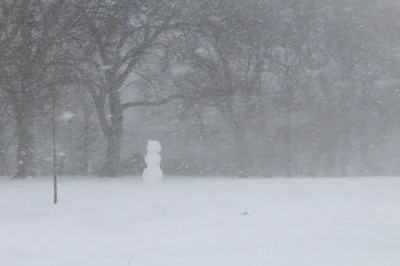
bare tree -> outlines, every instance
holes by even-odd
[[[51,89],[72,82],[71,75],[73,68],[71,51],[66,47],[67,33],[71,31],[79,21],[85,1],[78,1],[72,2],[63,0],[51,1],[23,1],[17,0],[15,1],[1,1],[2,23],[2,36],[6,36],[2,40],[2,51],[8,60],[2,63],[3,83],[1,88],[11,100],[17,123],[17,139],[18,143],[17,160],[17,171],[14,178],[23,178],[29,175],[36,175],[35,164],[35,147],[34,124],[37,108],[45,106],[47,100],[51,98]]]
[[[8,174],[7,159],[7,153],[9,149],[14,141],[16,135],[15,131],[15,127],[13,122],[11,105],[6,100],[2,98],[0,93],[0,176]]]
[[[85,14],[85,20],[88,30],[87,34],[92,38],[88,42],[95,67],[85,83],[95,103],[96,108],[102,131],[107,141],[106,162],[100,175],[104,176],[115,177],[119,175],[118,166],[120,159],[121,142],[123,131],[123,112],[129,107],[161,104],[169,101],[171,99],[154,102],[145,102],[147,101],[121,103],[120,92],[129,82],[134,70],[140,68],[148,56],[153,53],[157,54],[163,48],[174,33],[187,24],[182,12],[185,2],[176,0],[160,1],[103,1]]]

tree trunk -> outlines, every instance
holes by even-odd
[[[121,135],[115,134],[112,135],[108,137],[107,138],[107,142],[106,161],[100,174],[101,177],[116,177],[120,176],[119,165],[120,160],[121,144]]]
[[[234,132],[235,142],[236,158],[237,162],[236,166],[237,166],[236,170],[239,178],[247,178],[249,174],[248,171],[248,163],[247,165],[248,159],[247,148],[245,145],[245,133],[243,128],[240,125],[236,127],[236,132]]]
[[[34,119],[33,108],[28,102],[32,101],[32,99],[27,99],[27,101],[22,101],[19,109],[17,112],[17,139],[18,143],[17,154],[17,170],[14,177],[16,179],[26,178],[28,176],[36,176],[36,172],[34,162]]]
[[[340,168],[340,173],[341,177],[347,177],[348,175],[347,166],[348,162],[347,161],[348,153],[349,141],[349,137],[347,132],[344,132],[341,143]]]
[[[287,121],[286,130],[286,157],[285,172],[287,177],[292,177],[292,117],[291,106],[291,102],[289,102],[286,112],[286,123]]]
[[[0,143],[0,176],[2,176],[6,175],[6,152],[4,148],[4,142],[3,144],[1,140]]]
[[[364,176],[369,176],[373,174],[372,171],[372,166],[370,158],[370,150],[368,141],[364,140],[363,140],[359,142],[361,143],[360,151],[361,167],[361,175]]]
[[[226,103],[226,109],[223,113],[228,124],[233,132],[232,131],[234,149],[236,154],[236,161],[235,170],[238,177],[243,178],[247,178],[249,174],[248,171],[248,167],[247,163],[248,159],[247,148],[245,145],[246,127],[248,120],[248,109],[247,105],[245,113],[241,119],[235,118],[233,109],[232,104],[232,99],[229,99]]]
[[[293,112],[292,107],[294,99],[293,90],[293,86],[292,77],[290,73],[289,75],[289,71],[285,71],[285,79],[284,86],[286,94],[287,99],[286,100],[286,105],[287,104],[285,112],[286,120],[286,130],[285,135],[286,149],[285,154],[286,152],[286,161],[284,169],[286,176],[287,177],[291,177],[293,176],[292,169],[293,165],[292,146],[292,128]],[[285,53],[285,58],[286,56],[286,51]]]
[[[330,177],[334,176],[335,170],[335,166],[336,162],[335,161],[336,155],[335,144],[332,142],[328,142],[328,144],[325,149],[325,153],[324,170],[324,176],[326,177]]]
[[[121,147],[123,126],[123,118],[121,104],[118,89],[111,89],[109,95],[109,100],[110,114],[111,116],[110,121],[110,125],[109,129],[106,134],[107,145],[106,160],[105,164],[99,176],[106,177],[116,177],[120,176],[119,166],[120,162]]]
[[[371,175],[372,167],[370,157],[370,144],[369,133],[367,124],[368,116],[367,118],[368,107],[367,102],[368,104],[368,95],[365,89],[363,89],[361,101],[363,109],[362,109],[360,118],[358,123],[359,123],[359,138],[358,142],[361,166],[361,175],[366,176]],[[364,88],[370,88],[369,84],[364,84]]]
[[[88,173],[89,167],[89,157],[90,149],[89,151],[90,145],[90,131],[91,127],[90,118],[90,112],[89,108],[85,108],[84,111],[84,119],[83,138],[83,154],[82,163],[81,174],[85,175]]]
[[[311,157],[307,171],[308,178],[309,177],[314,178],[316,175],[316,152],[317,151],[313,150],[311,156]]]
[[[308,164],[307,175],[310,177],[316,177],[317,160],[318,152],[318,148],[316,144],[314,143],[316,138],[316,135],[311,132],[309,132],[309,141],[308,143],[311,148],[311,157]]]
[[[83,144],[83,152],[82,165],[81,174],[85,175],[88,173],[89,165],[89,144],[90,146],[89,137],[89,131],[85,130],[87,129],[85,128]]]
[[[268,127],[268,123],[271,121],[270,114],[272,110],[267,111],[266,109],[271,107],[272,105],[267,106],[263,97],[262,88],[262,82],[261,75],[259,75],[259,79],[255,90],[257,111],[258,111],[259,124],[260,128],[259,127],[260,136],[262,140],[262,151],[261,158],[263,165],[262,170],[262,174],[267,177],[271,177],[272,162],[271,161],[271,147],[274,147],[271,144],[271,139],[273,139],[272,134],[273,130]]]
[[[340,121],[341,131],[342,129],[340,148],[340,176],[343,177],[347,177],[348,175],[348,161],[350,149],[350,135],[351,129],[348,121],[350,121],[350,116],[349,118],[350,113],[347,102],[349,97],[346,95],[345,91],[342,91],[340,101],[340,105],[339,107],[341,111]]]

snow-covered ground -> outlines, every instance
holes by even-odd
[[[379,266],[400,266],[400,178],[308,179],[252,179],[204,178],[169,179],[157,186],[146,185],[132,178],[118,179],[83,178],[63,178],[60,182],[60,202],[55,207],[52,203],[52,189],[51,178],[40,178],[22,181],[0,179],[0,266],[24,265],[31,266],[225,266]]]

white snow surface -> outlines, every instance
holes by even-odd
[[[240,179],[216,177],[202,178],[166,178],[165,182],[152,186],[144,185],[139,177],[118,179],[100,179],[88,177],[62,177],[59,183],[59,205],[52,205],[52,178],[41,177],[28,180],[11,180],[0,177],[0,265],[9,266],[19,265],[40,266],[120,266],[127,265],[150,266],[304,266],[400,266],[400,178],[377,178],[332,179],[264,179],[260,178]]]
[[[143,172],[142,177],[143,181],[147,182],[148,183],[158,183],[162,181],[164,177],[161,168],[158,166],[148,166]],[[160,158],[161,157],[157,154],[150,156],[151,160],[158,159],[154,157],[157,156]],[[147,163],[150,159],[149,160],[149,155],[146,155],[146,161]]]

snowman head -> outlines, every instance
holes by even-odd
[[[161,150],[161,143],[160,145],[159,141],[150,140],[148,141],[147,150],[149,152],[154,152],[159,153]]]

